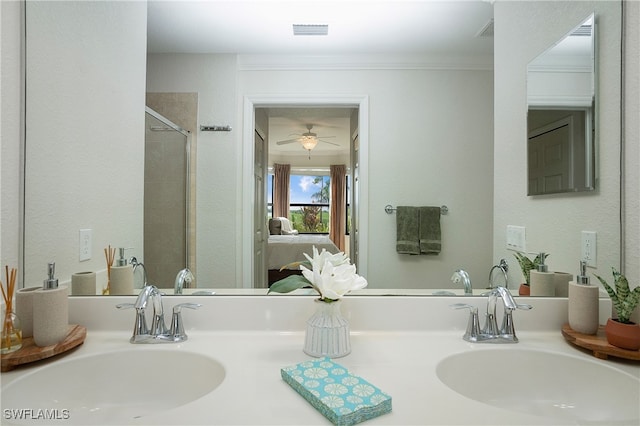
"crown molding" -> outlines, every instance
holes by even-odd
[[[441,56],[427,55],[257,55],[248,55],[240,54],[237,61],[239,71],[307,71],[330,70],[452,70],[493,71],[493,56],[487,55],[463,56],[455,56],[445,55]]]

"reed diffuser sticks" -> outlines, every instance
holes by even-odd
[[[103,291],[103,295],[110,294],[110,278],[111,268],[114,262],[116,249],[109,246],[104,249],[105,256],[107,267],[107,275],[108,279],[106,288]]]
[[[18,319],[13,311],[13,300],[14,296],[17,272],[17,268],[10,268],[5,265],[6,291],[3,284],[0,280],[0,287],[5,304],[5,311],[3,319],[3,323],[1,339],[1,353],[7,353],[19,349],[22,345],[22,339],[21,330]]]

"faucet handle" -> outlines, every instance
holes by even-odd
[[[455,303],[448,306],[452,309],[460,310],[458,309],[469,309],[473,312],[474,309],[477,313],[477,307],[474,306],[469,304],[461,303]]]
[[[193,303],[181,303],[173,307],[173,312],[171,324],[171,328],[170,332],[171,336],[174,341],[182,341],[187,340],[188,337],[184,329],[181,313],[181,308],[197,309],[201,307],[201,304]]]
[[[513,321],[513,316],[512,314],[515,309],[528,310],[532,309],[534,306],[527,304],[516,304],[515,308],[512,309],[505,306],[505,310],[502,325],[500,331],[501,338],[511,342],[517,343],[518,341]]]
[[[180,303],[182,304],[175,305],[173,308],[173,313],[181,313],[181,309],[183,308],[187,308],[195,310],[201,307],[202,305],[203,304],[193,303]]]
[[[135,304],[133,303],[124,303],[120,304],[117,304],[116,307],[117,309],[122,310],[127,309],[131,309],[135,308]]]
[[[460,303],[450,305],[450,308],[455,309],[469,309],[470,313],[465,333],[462,338],[466,341],[474,342],[478,340],[478,336],[480,331],[480,328],[478,314],[478,308],[474,306],[468,304]]]
[[[149,332],[145,316],[144,308],[139,308],[136,304],[132,303],[124,303],[120,304],[116,304],[116,308],[120,310],[131,309],[136,309],[136,317],[134,326],[133,335],[130,341],[133,343],[137,342],[142,336],[146,336]]]

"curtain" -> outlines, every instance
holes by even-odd
[[[274,173],[273,196],[273,217],[282,217],[289,218],[290,190],[290,164],[280,164],[274,163]]]
[[[330,206],[330,224],[329,237],[339,249],[341,251],[345,252],[346,217],[346,165],[330,165],[330,183],[331,187]]]

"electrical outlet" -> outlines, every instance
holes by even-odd
[[[92,256],[92,229],[79,229],[79,261],[83,261],[90,260]]]
[[[597,267],[597,235],[595,231],[581,231],[581,250],[582,260],[585,260],[587,262],[587,266],[593,267]]]
[[[526,252],[526,227],[509,225],[508,224],[507,229],[506,245],[507,249],[522,252]]]

